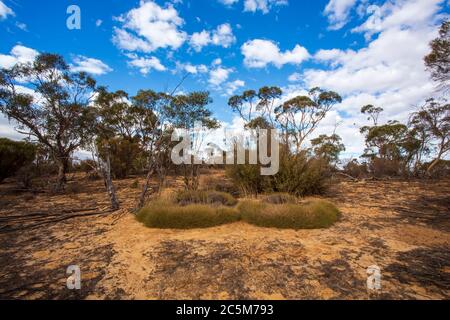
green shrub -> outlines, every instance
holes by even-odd
[[[264,197],[262,200],[263,202],[271,204],[284,204],[289,203],[293,204],[297,202],[297,198],[287,193],[274,193]]]
[[[139,180],[135,180],[131,185],[130,188],[134,189],[138,189],[139,187]]]
[[[35,158],[36,154],[36,146],[30,143],[13,141],[5,138],[0,138],[0,182],[9,177],[14,176],[21,168],[26,166],[32,163]]]
[[[334,224],[337,220],[339,215],[339,211],[334,205],[329,202],[321,200],[315,200],[300,205],[292,204],[273,205],[252,201],[247,201],[243,202],[238,206],[242,219],[248,223],[258,226],[285,229],[310,229],[327,228]]]
[[[190,205],[182,207],[164,202],[154,202],[140,211],[137,216],[138,221],[144,223],[147,227],[156,228],[185,229],[202,228],[212,227],[235,222],[240,220],[239,212],[235,209],[226,207],[213,207],[206,205]]]
[[[300,197],[311,195],[320,194],[324,192],[326,188],[326,183],[330,176],[330,168],[329,164],[325,159],[308,157],[307,152],[301,152],[298,154],[293,154],[282,152],[280,155],[280,169],[279,173],[271,178],[271,190],[278,192],[283,192]]]
[[[263,192],[275,192],[288,193],[298,197],[309,195],[320,194],[324,192],[326,188],[326,183],[330,176],[330,165],[325,159],[321,158],[309,157],[305,151],[298,154],[293,154],[282,148],[280,151],[280,165],[279,172],[273,176],[261,176],[260,165],[235,165],[227,166],[226,174],[242,190],[245,195],[257,195]]]
[[[176,202],[180,205],[197,204],[219,204],[227,206],[234,206],[237,204],[237,200],[231,195],[227,193],[214,191],[184,191],[177,194],[176,198]]]

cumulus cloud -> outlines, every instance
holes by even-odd
[[[296,72],[292,74],[288,77],[288,81],[293,82],[297,82],[301,80],[301,74],[297,72]]]
[[[33,49],[20,45],[15,45],[12,49],[9,55],[0,54],[0,68],[5,68],[7,69],[12,67],[18,63],[26,63],[34,61],[39,52]]]
[[[241,51],[244,56],[244,64],[250,68],[263,68],[270,64],[272,64],[279,68],[286,64],[293,64],[298,65],[310,57],[308,51],[303,47],[297,44],[294,49],[290,51],[281,52],[277,44],[272,41],[266,40],[256,39],[247,42],[241,47]]]
[[[15,14],[13,10],[7,6],[1,1],[0,2],[0,20],[6,19],[8,15],[14,16]]]
[[[236,38],[233,34],[232,27],[227,23],[220,25],[213,31],[202,30],[204,31],[194,33],[190,38],[189,42],[196,52],[200,52],[204,46],[210,45],[221,46],[225,48],[229,47],[236,42]]]
[[[202,64],[198,65],[194,65],[189,63],[185,64],[179,63],[178,61],[177,65],[177,69],[190,74],[201,74],[206,73],[208,72],[208,68],[207,66]]]
[[[127,55],[130,59],[127,64],[131,67],[139,69],[140,73],[144,75],[146,75],[152,71],[152,70],[161,71],[166,71],[167,69],[160,61],[157,57],[151,56],[153,57],[137,57],[139,56],[132,54]]]
[[[71,66],[71,70],[75,72],[84,72],[89,73],[95,75],[102,75],[112,71],[114,70],[111,68],[106,64],[100,60],[79,55],[80,56],[76,56],[73,60],[74,64]]]
[[[270,13],[269,12],[272,7],[279,6],[284,6],[288,5],[288,0],[244,0],[244,11],[249,12],[253,12],[260,11],[264,14]]]
[[[325,8],[324,13],[327,17],[330,25],[328,29],[335,30],[340,29],[346,25],[348,21],[351,10],[357,2],[357,0],[330,0]]]
[[[245,81],[241,80],[237,79],[239,80],[231,81],[225,84],[225,93],[229,96],[233,95],[238,89],[245,86]]]
[[[367,123],[366,119],[360,115],[361,106],[371,104],[383,107],[385,111],[382,116],[382,121],[392,120],[407,121],[409,114],[426,99],[435,95],[435,87],[430,79],[423,62],[423,57],[429,53],[429,41],[436,37],[438,28],[436,17],[440,9],[441,0],[409,0],[407,1],[388,2],[381,6],[369,8],[369,15],[362,25],[354,29],[354,32],[361,32],[371,37],[377,34],[376,38],[368,43],[366,47],[356,50],[343,50],[339,49],[319,50],[314,56],[315,60],[326,65],[328,68],[314,69],[308,69],[302,75],[307,87],[319,86],[340,93],[344,98],[342,103],[334,109],[342,116],[342,123],[337,132],[343,136],[344,142],[353,153],[362,153],[363,143],[354,137],[360,137],[358,129]]]
[[[218,66],[210,71],[209,76],[209,81],[208,79],[209,84],[213,85],[214,86],[218,86],[228,80],[229,76],[233,71],[233,69],[220,66]]]
[[[141,0],[139,7],[132,10],[116,19],[122,24],[121,28],[115,28],[114,32],[113,41],[120,49],[131,51],[152,52],[160,48],[166,48],[177,49],[187,40],[187,34],[179,28],[184,24],[184,20],[180,17],[176,9],[170,4],[163,8],[153,1],[145,1]]]

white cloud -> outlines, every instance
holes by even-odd
[[[293,82],[297,82],[301,80],[301,74],[297,72],[296,72],[292,74],[288,77],[288,81]]]
[[[241,51],[245,58],[244,61],[245,65],[250,68],[261,68],[265,67],[269,64],[272,64],[279,68],[286,64],[292,64],[299,65],[305,60],[309,58],[309,52],[303,47],[297,44],[292,51],[281,52],[277,44],[272,41],[257,39],[246,42],[241,48]]]
[[[226,24],[219,25],[216,29],[211,32],[206,30],[192,34],[189,42],[196,52],[200,52],[204,46],[211,45],[221,46],[225,48],[229,47],[236,42],[236,38],[233,34],[232,28],[229,23],[224,23]]]
[[[164,8],[152,1],[148,1],[140,0],[140,6],[117,18],[118,21],[122,23],[122,28],[115,28],[113,42],[121,49],[132,51],[152,52],[160,48],[166,48],[177,49],[187,40],[187,34],[179,29],[184,24],[184,20],[179,16],[177,10],[170,4]]]
[[[130,61],[128,61],[128,65],[135,68],[138,68],[141,74],[146,75],[152,70],[161,71],[165,71],[167,70],[165,66],[161,64],[160,60],[156,57],[139,57],[133,54],[127,55],[130,59]]]
[[[202,64],[200,65],[193,65],[189,63],[185,64],[179,63],[177,63],[177,69],[188,73],[191,74],[199,74],[208,72],[208,68],[207,66]]]
[[[218,86],[228,80],[229,76],[233,71],[233,69],[219,66],[218,67],[210,71],[209,76],[209,78],[208,82],[212,85],[214,86]]]
[[[113,71],[109,66],[100,60],[79,55],[80,56],[77,56],[73,59],[74,65],[71,66],[71,70],[75,72],[86,72],[95,75],[102,75],[107,73]]]
[[[245,82],[241,80],[234,80],[236,81],[232,81],[225,84],[225,91],[228,96],[230,96],[234,94],[238,89],[245,86]]]
[[[439,9],[440,0],[400,0],[395,3],[389,2],[382,6],[369,9],[370,14],[362,25],[353,32],[363,32],[370,37],[377,34],[376,38],[365,47],[358,50],[347,50],[335,49],[318,51],[314,56],[316,60],[327,65],[328,69],[309,69],[304,72],[303,77],[307,87],[319,86],[326,89],[336,91],[344,97],[343,102],[334,109],[344,116],[337,133],[342,135],[345,144],[350,153],[361,154],[363,150],[363,144],[358,129],[362,126],[367,124],[367,119],[360,114],[361,107],[368,104],[376,105],[385,108],[381,121],[394,120],[407,121],[410,113],[427,98],[436,95],[435,86],[432,82],[423,62],[423,57],[430,52],[428,43],[437,36],[438,25],[435,20]]]
[[[427,27],[430,23],[434,14],[439,10],[439,6],[444,0],[399,0],[395,2],[385,2],[382,6],[374,5],[368,6],[366,12],[369,16],[365,23],[360,26],[353,29],[352,32],[363,32],[366,34],[366,38],[369,39],[374,34],[394,28],[401,28],[422,29]]]
[[[288,0],[244,0],[244,11],[249,12],[253,12],[260,11],[264,14],[265,14],[269,13],[270,9],[275,6],[283,6],[288,5]]]
[[[95,23],[97,27],[100,27],[102,25],[103,21],[100,19],[96,20],[96,23]]]
[[[217,1],[227,6],[231,6],[236,3],[240,1],[238,0],[219,0]]]
[[[26,63],[34,61],[39,52],[33,49],[20,45],[16,45],[11,49],[10,55],[6,55],[0,54],[0,68],[7,68],[7,69],[12,67],[18,63]]]
[[[324,13],[327,17],[330,25],[328,29],[335,30],[340,29],[347,24],[350,13],[352,8],[356,4],[357,0],[330,0],[325,8]]]
[[[0,2],[0,20],[6,19],[8,15],[14,16],[15,14],[13,10],[7,6],[1,1]]]

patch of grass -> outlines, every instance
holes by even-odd
[[[159,201],[160,202],[155,202],[144,208],[138,213],[137,218],[138,220],[148,227],[166,229],[184,229],[205,228],[212,227],[239,221],[240,217],[239,213],[236,209],[227,207],[215,207],[199,204],[194,204],[185,206],[181,206]]]
[[[270,204],[259,201],[243,201],[235,208],[223,206],[214,206],[206,204],[190,204],[182,206],[167,200],[163,200],[159,199],[152,202],[138,213],[137,219],[148,227],[166,229],[183,229],[206,228],[227,224],[239,221],[244,221],[255,226],[285,229],[311,229],[328,228],[336,222],[339,216],[339,211],[332,203],[322,200],[315,200],[300,204],[284,203],[286,204]]]
[[[297,198],[287,193],[273,193],[262,198],[263,203],[274,204],[293,204],[297,203]]]
[[[205,204],[222,205],[231,207],[236,205],[238,201],[231,195],[227,193],[214,191],[183,191],[177,195],[175,200],[177,204],[184,206],[191,204]]]
[[[247,201],[243,202],[238,206],[242,219],[248,223],[258,226],[285,229],[312,229],[327,228],[331,226],[338,220],[339,214],[339,210],[330,202],[322,200],[315,200],[302,204],[286,204],[276,205],[253,201]]]

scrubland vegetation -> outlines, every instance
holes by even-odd
[[[268,86],[255,90],[247,90],[229,99],[229,108],[244,121],[246,130],[255,129],[278,130],[280,134],[280,169],[276,175],[261,175],[262,163],[235,165],[188,164],[175,165],[170,158],[176,142],[171,141],[172,134],[177,128],[192,129],[198,121],[211,130],[220,126],[211,109],[213,102],[208,92],[194,92],[181,94],[143,89],[132,95],[120,90],[112,92],[85,73],[74,73],[62,57],[56,54],[40,54],[33,63],[19,64],[10,69],[0,70],[0,111],[28,138],[23,143],[0,138],[0,182],[9,188],[7,192],[26,196],[18,202],[0,199],[7,212],[1,220],[0,234],[38,228],[77,217],[75,212],[85,212],[85,216],[108,214],[116,220],[107,222],[110,226],[132,217],[122,226],[135,245],[155,234],[153,229],[174,229],[178,232],[192,231],[194,242],[195,229],[222,227],[231,234],[235,227],[257,233],[250,248],[245,248],[249,257],[267,235],[284,237],[279,232],[286,232],[287,241],[295,242],[310,229],[320,229],[329,245],[340,241],[342,230],[357,234],[365,228],[381,234],[383,214],[394,220],[392,207],[383,208],[383,193],[374,195],[377,209],[376,223],[363,215],[372,207],[363,207],[364,211],[355,213],[372,181],[379,182],[382,189],[391,190],[390,183],[399,182],[398,188],[417,183],[416,189],[421,190],[439,178],[444,181],[442,189],[447,191],[450,163],[447,159],[450,148],[450,106],[445,98],[448,91],[449,49],[449,22],[442,24],[440,37],[431,44],[432,52],[424,60],[443,93],[441,98],[429,99],[412,112],[406,124],[393,120],[383,123],[379,121],[384,106],[361,105],[361,113],[367,116],[368,125],[359,125],[365,140],[365,152],[357,159],[342,159],[345,146],[336,131],[318,137],[314,135],[325,117],[342,99],[339,93],[320,88],[312,88],[304,95],[285,100],[281,88]],[[175,239],[152,254],[165,258],[165,267],[177,269],[170,257],[192,258]],[[446,228],[447,215],[442,223],[441,217],[417,217],[417,212],[401,203],[395,203],[395,190],[389,194],[389,200],[400,212],[425,224],[433,220],[432,228]],[[48,211],[28,214],[27,200],[34,205],[40,200]],[[214,257],[228,256],[236,260],[246,257],[208,247]],[[342,183],[350,193],[347,183],[353,183],[358,192],[347,197],[338,190]],[[303,246],[293,246],[290,258],[298,260]],[[394,238],[392,246],[396,244],[398,232],[394,224],[390,225],[388,234]],[[48,207],[49,199],[64,203],[71,208]],[[270,250],[284,247],[272,237],[273,243],[265,243]],[[337,270],[350,269],[342,255]],[[81,150],[87,151],[91,157],[80,159],[75,156]],[[448,198],[439,198],[436,207],[447,206]],[[103,188],[102,196],[89,194],[93,188]],[[370,238],[373,246],[384,250],[384,244]],[[282,265],[284,274],[295,274],[292,268]],[[20,89],[25,78],[29,89],[26,94]],[[271,231],[253,231],[258,227],[271,228]],[[354,253],[341,247],[340,251],[349,256]],[[438,283],[436,297],[444,295]],[[182,288],[188,285],[174,275]],[[353,215],[339,227],[346,214]],[[403,267],[394,263],[394,273]],[[350,227],[354,215],[358,225]],[[333,268],[325,264],[321,273]],[[135,218],[148,228],[141,229]],[[220,172],[216,181],[211,172]],[[119,253],[126,257],[127,247]],[[357,246],[367,240],[358,239]],[[93,202],[92,208],[84,204]],[[138,231],[127,229],[130,225]],[[424,197],[427,204],[433,202]],[[107,199],[107,206],[101,199]]]

